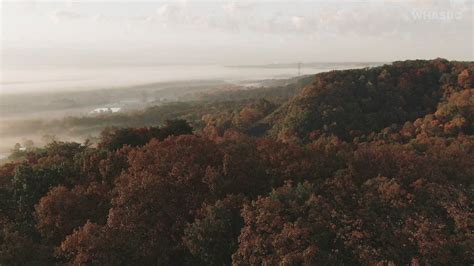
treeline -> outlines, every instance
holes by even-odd
[[[221,89],[210,91],[197,92],[186,96],[187,99],[192,99],[202,101],[239,101],[253,99],[265,99],[279,104],[285,102],[290,98],[300,93],[303,88],[309,85],[313,82],[314,78],[311,74],[311,76],[301,76],[289,79],[278,80],[280,79],[259,81],[255,85],[244,88],[237,86],[236,88],[225,90]]]
[[[263,99],[249,103],[235,110],[225,109],[202,116],[202,128],[192,128],[185,120],[171,120],[158,127],[109,128],[103,132],[97,145],[59,142],[26,152],[21,159],[0,167],[0,265],[44,264],[103,265],[315,265],[470,265],[474,263],[472,193],[474,176],[473,95],[474,73],[472,65],[436,60],[432,61],[398,63],[378,69],[354,70],[319,75],[316,80],[330,78],[331,82],[319,88],[315,96],[308,95],[316,88],[312,85],[290,102],[286,113],[272,102]],[[448,64],[450,92],[442,81],[434,82],[439,75],[435,67],[421,74],[429,86],[405,88],[395,80],[387,90],[384,83],[375,83],[370,76],[378,77],[386,68],[389,73],[408,64],[414,69],[440,64]],[[331,101],[337,98],[330,93],[343,95],[338,100],[345,110],[375,96],[388,101],[365,112],[324,116],[324,111],[332,110]],[[345,88],[333,76],[345,77],[349,80],[362,73],[375,87],[373,91],[347,96]],[[297,120],[291,125],[305,126],[296,134],[274,134],[275,129],[286,130],[294,109],[306,96],[308,100],[303,109],[307,124]],[[400,111],[396,118],[381,121],[378,116],[395,109]],[[365,129],[356,121],[346,124],[352,116],[364,119],[365,115],[375,119],[358,121],[373,128]],[[318,99],[327,93],[328,104],[311,105]],[[316,114],[331,127],[311,119]],[[410,91],[416,94],[423,91],[410,102]],[[387,106],[393,98],[397,108]],[[269,127],[267,122],[280,120]]]

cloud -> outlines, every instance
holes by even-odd
[[[50,18],[56,23],[66,20],[73,20],[78,19],[85,18],[85,16],[79,13],[66,10],[56,10],[51,13]]]
[[[305,18],[298,16],[293,16],[291,19],[291,21],[293,25],[296,28],[294,29],[301,30],[303,27],[305,22]]]
[[[333,1],[257,2],[253,1],[207,2],[175,1],[160,5],[156,9],[140,15],[117,17],[106,13],[94,16],[89,16],[93,21],[121,21],[133,24],[143,22],[151,25],[156,24],[179,30],[180,28],[226,32],[232,34],[240,32],[250,32],[257,34],[323,36],[352,35],[376,37],[380,36],[385,38],[389,35],[394,36],[406,34],[437,34],[457,31],[459,26],[465,27],[470,24],[472,6],[466,4],[466,0],[414,0],[348,1]],[[82,14],[66,10],[54,11],[52,17],[54,21],[80,19],[88,16]],[[461,12],[464,16],[458,16],[456,20],[446,21],[435,16],[444,12]],[[414,11],[420,10],[425,13],[414,15]]]
[[[162,16],[166,16],[170,13],[170,9],[169,5],[165,4],[161,6],[156,10],[157,15]]]
[[[102,13],[98,13],[92,17],[92,19],[94,22],[98,22],[104,20],[104,15],[103,17]]]

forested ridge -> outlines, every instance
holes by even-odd
[[[239,97],[236,92],[227,92],[220,101],[203,105],[185,104],[186,111],[173,111],[172,105],[167,105],[166,122],[142,127],[133,126],[133,116],[127,117],[130,127],[110,127],[104,130],[97,142],[78,143],[54,141],[45,147],[14,151],[13,160],[0,166],[0,265],[319,265],[472,265],[474,261],[473,211],[474,147],[474,63],[437,59],[396,62],[380,67],[327,72],[315,75],[311,84],[304,80],[304,90],[294,86],[278,88],[273,96],[271,89],[248,92]],[[147,123],[153,120],[153,108],[144,111]]]

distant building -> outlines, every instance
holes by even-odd
[[[120,111],[121,109],[121,107],[104,107],[100,108],[97,108],[89,112],[90,114],[94,114],[109,113],[115,113]]]

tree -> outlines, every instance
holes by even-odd
[[[243,226],[243,220],[240,214],[240,210],[244,201],[244,196],[237,196],[229,195],[222,200],[218,200],[213,204],[204,203],[201,209],[199,210],[193,223],[188,224],[184,234],[183,240],[184,244],[194,256],[198,257],[205,265],[230,265],[232,255],[238,247],[238,237]]]
[[[181,240],[186,224],[192,221],[193,215],[200,207],[202,203],[209,195],[209,186],[202,181],[208,168],[217,166],[220,162],[222,155],[215,144],[208,140],[194,136],[180,136],[168,138],[161,142],[154,140],[142,148],[131,152],[129,156],[130,168],[117,179],[116,186],[107,224],[110,228],[130,237],[129,242],[133,244],[131,250],[134,257],[141,258],[140,263],[169,263],[172,259],[175,263],[185,260],[190,256],[182,245]]]
[[[77,265],[82,265],[86,264],[91,265],[111,265],[132,264],[134,263],[133,258],[126,248],[124,250],[126,237],[111,231],[108,227],[95,224],[88,221],[82,227],[77,229],[62,242],[57,252],[59,257],[72,264]]]
[[[51,251],[46,247],[39,244],[32,240],[31,237],[23,233],[15,228],[15,224],[6,222],[6,223],[0,224],[0,264],[5,265],[45,265],[54,261],[51,255]]]
[[[242,212],[245,225],[239,238],[239,247],[232,257],[233,264],[239,265],[274,264],[303,265],[326,264],[348,264],[353,265],[357,264],[357,260],[344,246],[344,242],[338,238],[334,223],[333,210],[330,202],[316,194],[313,185],[305,183],[294,186],[290,183],[271,192],[268,196],[259,198],[250,205],[245,205]]]
[[[101,132],[101,140],[98,147],[113,151],[122,148],[125,144],[133,147],[142,146],[149,142],[151,139],[155,138],[162,140],[169,136],[174,136],[192,134],[192,127],[184,120],[167,120],[164,126],[160,128],[158,127],[130,128],[108,128]]]
[[[97,183],[91,183],[87,188],[79,187],[75,187],[72,191],[61,185],[51,189],[45,197],[41,198],[36,207],[37,228],[44,238],[55,245],[59,244],[68,235],[76,228],[83,225],[87,221],[103,224],[105,223],[109,207],[108,186]]]

